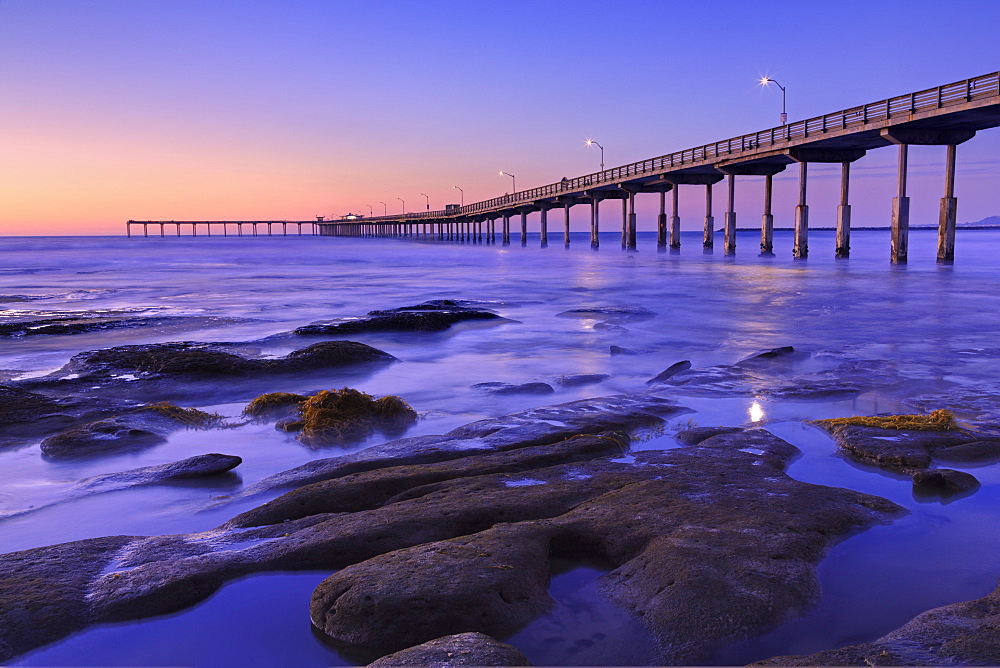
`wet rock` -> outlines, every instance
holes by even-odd
[[[123,410],[135,404],[131,402],[69,397],[56,397],[28,391],[15,387],[0,385],[0,436],[4,436],[5,440],[13,444],[25,439],[36,438],[82,422]]]
[[[918,395],[904,400],[904,404],[926,413],[945,405],[960,417],[962,421],[986,438],[1000,438],[1000,384],[980,384],[957,387],[944,392]]]
[[[135,538],[123,536],[92,539],[0,555],[0,663],[7,664],[15,656],[83,629],[93,621],[86,599],[89,583],[97,577],[116,551]]]
[[[917,472],[912,475],[914,487],[919,490],[927,492],[936,492],[946,494],[955,494],[973,490],[981,486],[974,475],[950,469],[931,469]]]
[[[576,374],[572,375],[567,375],[559,377],[556,381],[559,385],[566,387],[576,387],[600,383],[610,377],[608,374]]]
[[[117,385],[127,387],[164,379],[177,380],[212,380],[307,372],[370,363],[387,363],[397,359],[389,354],[361,343],[346,341],[327,341],[314,344],[279,358],[261,358],[245,357],[231,352],[233,344],[182,342],[122,346],[81,353],[73,357],[68,364],[55,373],[19,384],[29,387],[89,387],[99,382],[102,386]]]
[[[790,346],[783,346],[775,348],[759,350],[744,357],[736,362],[737,365],[744,364],[750,364],[758,362],[767,362],[781,358],[787,358],[792,355],[795,351],[794,347]]]
[[[18,337],[38,335],[70,335],[117,329],[149,327],[163,327],[187,320],[182,317],[109,317],[66,316],[0,323],[0,337]]]
[[[394,666],[530,666],[531,664],[525,655],[515,647],[498,641],[484,633],[470,632],[440,638],[388,655],[369,664],[368,668],[389,668]]]
[[[807,655],[774,657],[755,665],[802,666],[899,666],[908,665],[941,666],[967,665],[972,666],[1000,666],[1000,586],[983,598],[932,609],[919,615],[905,625],[875,641]]]
[[[660,383],[670,378],[683,371],[685,371],[691,368],[691,362],[687,360],[683,360],[673,364],[656,376],[646,381],[647,385]]]
[[[520,384],[511,384],[500,382],[486,382],[473,385],[472,387],[490,394],[550,394],[555,392],[554,388],[546,383],[542,382],[532,382]]]
[[[645,394],[593,398],[521,411],[506,415],[473,422],[441,435],[429,435],[405,438],[366,448],[356,453],[336,457],[313,460],[297,468],[270,476],[247,488],[240,496],[248,496],[345,476],[354,473],[391,466],[433,463],[552,443],[579,435],[606,432],[628,432],[638,428],[663,425],[663,417],[675,416],[690,411],[666,399]]]
[[[484,454],[443,462],[401,467],[392,466],[350,474],[342,477],[301,486],[263,505],[243,513],[230,520],[225,526],[242,528],[260,526],[327,513],[355,512],[376,507],[409,490],[444,481],[489,474],[513,474],[554,465],[594,459],[598,457],[620,455],[628,450],[629,439],[622,434],[607,433],[592,435],[581,435],[549,444],[524,447],[500,453]]]
[[[641,306],[595,306],[568,310],[557,314],[562,317],[597,318],[607,320],[612,319],[616,321],[637,320],[645,320],[654,317],[656,313]]]
[[[165,443],[168,433],[186,427],[211,427],[222,419],[195,409],[185,409],[165,403],[135,409],[127,413],[74,427],[44,439],[40,445],[43,456],[53,459],[77,458],[145,448]]]
[[[310,605],[313,623],[337,641],[364,646],[401,646],[474,627],[481,632],[507,633],[552,604],[544,590],[548,581],[547,554],[588,554],[609,560],[617,567],[604,578],[603,593],[644,620],[660,642],[662,663],[673,665],[697,662],[728,640],[772,626],[791,609],[804,606],[819,596],[813,565],[835,537],[900,510],[883,499],[796,482],[780,473],[797,449],[761,430],[710,438],[695,447],[663,452],[639,452],[633,465],[601,459],[574,465],[532,470],[516,481],[484,476],[424,487],[395,497],[396,510],[413,500],[435,505],[464,535],[391,552],[341,570],[318,587]],[[453,496],[477,499],[505,522],[475,533],[465,508],[442,505]],[[448,600],[460,601],[458,613]]]
[[[140,486],[160,484],[167,482],[212,477],[227,472],[241,464],[243,460],[238,456],[213,453],[188,458],[170,463],[139,468],[94,476],[81,481],[49,502],[18,510],[0,511],[0,517],[6,518],[31,512],[87,496]]]
[[[951,462],[987,462],[1000,458],[1000,438],[984,438],[969,442],[952,444],[938,444],[933,451],[933,455],[936,460]]]
[[[602,590],[615,603],[642,619],[657,639],[663,664],[696,663],[731,641],[761,632],[818,598],[814,566],[832,542],[902,511],[888,501],[859,493],[799,482],[783,474],[797,449],[760,429],[711,437],[692,447],[635,453],[629,460],[601,456],[552,464],[520,460],[521,470],[487,473],[466,468],[433,483],[420,479],[426,465],[382,461],[383,476],[369,479],[369,490],[385,485],[390,496],[373,497],[363,509],[287,517],[279,509],[265,525],[247,528],[230,525],[199,534],[83,541],[77,548],[58,546],[0,558],[0,602],[10,593],[64,587],[56,611],[39,608],[42,595],[0,617],[0,639],[16,653],[92,623],[129,620],[175,611],[204,599],[228,580],[264,570],[341,569],[319,589],[311,607],[314,621],[355,643],[403,647],[467,630],[506,629],[523,623],[548,605],[549,554],[593,556],[611,563],[615,569],[603,578]],[[481,448],[492,439],[494,455],[528,456],[519,449],[561,442],[570,424],[626,424],[649,418],[652,398],[590,400],[589,417],[582,401],[467,425],[453,434],[451,448]],[[343,467],[322,493],[364,501]],[[53,559],[67,549],[89,550],[83,576],[74,560]],[[471,466],[480,453],[466,451],[451,462],[458,468]],[[48,628],[46,637],[23,638],[20,629]],[[46,621],[59,614],[59,628]]]
[[[636,349],[630,349],[614,345],[610,346],[610,356],[634,355],[638,355],[643,354],[644,351],[634,350]]]
[[[978,455],[988,460],[998,454],[997,445],[990,441],[983,442],[979,436],[965,430],[930,431],[886,429],[875,427],[852,425],[833,426],[829,431],[839,447],[856,460],[892,470],[908,472],[928,468],[940,452],[945,459],[952,453],[951,457],[973,457]],[[977,461],[974,459],[958,459],[962,461]]]
[[[743,429],[738,427],[729,427],[717,426],[715,427],[695,427],[678,432],[675,436],[676,440],[686,445],[695,445],[711,437],[724,434],[742,433]]]
[[[502,320],[499,315],[491,311],[465,306],[458,302],[450,300],[434,300],[415,305],[386,310],[370,311],[364,318],[347,318],[332,322],[315,323],[294,329],[294,334],[305,335],[343,334],[394,331],[427,332],[443,331],[460,322],[476,320]]]

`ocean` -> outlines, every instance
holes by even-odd
[[[78,352],[120,345],[172,341],[252,342],[266,356],[292,351],[289,340],[265,338],[305,324],[439,299],[465,300],[500,313],[507,321],[465,323],[440,333],[386,333],[346,336],[393,354],[400,362],[362,374],[332,371],[324,378],[265,380],[244,395],[194,401],[178,395],[172,401],[236,419],[257,391],[311,391],[351,386],[373,395],[400,394],[421,416],[406,435],[439,434],[478,419],[589,397],[648,391],[646,381],[675,362],[688,359],[695,368],[733,362],[757,350],[789,345],[804,353],[794,372],[810,374],[849,360],[890,361],[903,380],[850,398],[780,399],[760,394],[718,396],[672,388],[659,391],[692,410],[632,447],[639,449],[680,447],[671,434],[687,426],[763,426],[803,450],[788,472],[797,479],[880,495],[908,508],[910,514],[835,545],[818,569],[824,593],[819,603],[762,637],[731,647],[716,658],[720,664],[743,663],[778,654],[806,653],[877,638],[926,609],[984,595],[995,587],[1000,568],[1000,466],[952,466],[973,473],[983,484],[974,494],[948,501],[915,496],[909,478],[856,463],[838,455],[831,437],[806,421],[826,417],[908,411],[913,397],[961,393],[1000,398],[1000,291],[997,284],[1000,230],[960,230],[953,265],[935,262],[936,233],[913,230],[907,265],[890,266],[887,230],[854,231],[851,259],[835,260],[833,232],[811,232],[809,259],[791,258],[791,233],[776,231],[774,257],[759,257],[757,234],[739,232],[736,256],[702,250],[699,233],[683,233],[680,252],[658,252],[652,233],[640,233],[637,252],[623,252],[617,234],[602,235],[602,248],[592,251],[587,236],[575,234],[568,249],[557,234],[543,250],[536,235],[508,247],[433,241],[326,237],[0,237],[0,324],[81,315],[161,319],[157,324],[70,335],[0,337],[0,383],[54,372]],[[0,445],[0,512],[44,504],[83,478],[215,452],[239,455],[245,462],[223,481],[139,488],[88,497],[0,520],[0,553],[99,536],[185,533],[210,529],[267,498],[217,503],[270,474],[381,442],[377,436],[348,447],[309,447],[264,423],[229,429],[176,431],[161,446],[95,458],[57,461],[43,459],[37,442]],[[199,605],[165,617],[94,627],[22,656],[14,665],[350,665],[355,660],[326,645],[310,630],[308,596],[326,572],[260,574],[231,583]],[[553,576],[554,611],[508,639],[540,666],[645,661],[641,625],[599,597],[600,565],[569,563]],[[544,640],[556,630],[580,623],[616,630],[588,653],[555,652]],[[474,384],[545,382],[556,388],[552,395],[487,395]],[[572,374],[608,374],[601,383],[567,388],[555,380]]]

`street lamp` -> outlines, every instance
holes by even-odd
[[[782,90],[782,111],[780,115],[780,121],[783,126],[787,123],[786,102],[786,88],[770,77],[765,76],[760,79],[759,83],[765,87],[770,83],[774,83]]]
[[[383,204],[384,210],[384,215],[387,215],[387,206],[385,202],[382,202],[380,201],[381,204]]]
[[[461,196],[461,206],[464,207],[464,190],[461,188],[457,186],[453,186],[454,189],[456,189],[460,190]]]
[[[368,204],[366,204],[370,211],[370,216],[373,216],[373,210],[372,205]]]
[[[422,193],[419,193],[426,198],[426,210],[429,211],[429,198],[426,194]]]
[[[601,152],[601,171],[604,171],[604,147],[593,139],[589,138],[585,140],[585,145],[588,147],[595,145],[598,146]]]
[[[516,186],[516,180],[515,175],[511,174],[511,173],[500,170],[499,173],[500,176],[508,176],[512,179],[512,183],[513,193],[517,193]]]
[[[402,213],[405,214],[405,201],[401,198],[397,197],[396,199],[400,201],[402,204]]]

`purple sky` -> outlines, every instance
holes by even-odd
[[[993,33],[1000,17],[1000,2],[767,2],[594,2],[588,1],[342,2],[335,0],[0,0],[0,234],[121,233],[125,219],[307,219],[317,214],[380,211],[384,200],[390,212],[424,209],[426,192],[434,209],[458,200],[461,185],[467,203],[504,194],[511,184],[496,171],[513,171],[522,189],[599,169],[599,151],[583,146],[588,135],[603,143],[609,167],[776,125],[781,103],[779,90],[761,90],[755,80],[768,73],[787,87],[790,121],[999,70]],[[959,221],[1000,214],[993,192],[1000,178],[1000,130],[986,131],[959,148]],[[853,165],[852,199],[855,225],[886,224],[894,187],[895,151],[882,148]],[[914,147],[911,151],[911,224],[935,223],[943,178],[943,147]],[[812,166],[810,225],[833,224],[839,167]],[[739,222],[750,226],[760,220],[761,179],[746,178],[738,189]],[[796,188],[794,169],[776,178],[775,225],[790,225]],[[703,205],[701,192],[681,190],[683,228],[698,229]],[[652,229],[657,197],[639,197],[640,229]],[[586,211],[574,209],[574,227],[584,228]]]

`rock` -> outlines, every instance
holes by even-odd
[[[981,447],[968,445],[978,442],[978,436],[965,430],[932,431],[887,429],[855,425],[840,425],[828,429],[839,447],[856,460],[892,470],[908,472],[928,468],[939,453],[947,454],[954,452],[961,456],[971,457],[977,453],[986,458],[996,456],[996,446],[986,445]],[[961,459],[961,461],[976,461],[971,459]]]
[[[618,321],[631,320],[645,320],[653,317],[657,314],[641,306],[596,306],[598,307],[581,308],[568,310],[557,314],[562,317],[571,317],[590,318],[613,319]]]
[[[197,534],[99,539],[0,556],[0,644],[15,655],[90,624],[130,620],[177,611],[204,599],[227,581],[260,571],[316,569],[338,570],[319,587],[310,607],[313,620],[334,637],[361,645],[406,647],[454,633],[514,628],[546,608],[550,554],[602,559],[614,568],[600,582],[609,600],[640,618],[658,641],[657,663],[678,665],[703,662],[723,645],[767,630],[820,595],[814,567],[832,543],[903,511],[880,497],[796,481],[783,473],[797,449],[761,429],[715,436],[688,447],[635,453],[626,459],[598,455],[600,435],[559,445],[578,426],[628,428],[655,418],[649,410],[680,411],[662,400],[640,396],[574,402],[473,423],[434,441],[410,439],[288,475],[285,480],[325,474],[329,483],[298,499],[319,505],[336,496],[357,507],[301,516],[300,504],[285,500],[257,527],[224,526]],[[425,460],[446,452],[452,461],[435,468],[436,481],[428,482]],[[497,457],[483,466],[500,466],[507,455],[509,469],[486,472],[475,461],[488,452]],[[350,479],[360,466],[385,469],[376,477]],[[403,452],[413,463],[381,458],[393,452]],[[545,452],[539,445],[567,448]]]
[[[101,399],[86,399],[71,397],[54,397],[0,384],[0,436],[5,436],[5,441],[13,444],[21,440],[36,438],[82,422],[123,410],[135,403]]]
[[[608,374],[577,374],[573,375],[567,375],[559,377],[556,381],[559,385],[566,387],[576,387],[599,383],[610,377]]]
[[[185,409],[165,402],[135,409],[127,413],[74,427],[44,439],[41,444],[41,451],[44,456],[54,459],[85,457],[129,450],[135,450],[153,446],[166,442],[166,436],[178,429],[190,427],[208,428],[222,422],[219,416],[192,409]]]
[[[164,435],[165,428],[154,431],[143,426],[145,420],[129,417],[113,417],[72,428],[47,438],[41,442],[41,451],[44,456],[54,459],[82,457],[122,450],[136,450],[161,444],[167,441]]]
[[[715,427],[695,427],[678,432],[675,436],[676,440],[685,445],[695,445],[711,437],[724,434],[730,434],[742,432],[744,429],[737,427],[728,427],[719,426]]]
[[[443,542],[428,543],[390,552],[349,567],[323,581],[314,591],[310,605],[310,615],[314,626],[339,642],[365,647],[383,645],[390,649],[402,649],[443,635],[475,631],[492,635],[506,635],[512,633],[551,606],[552,600],[547,591],[549,576],[548,532],[542,527],[500,525],[488,531]]]
[[[520,384],[511,384],[499,382],[487,382],[475,384],[471,387],[478,389],[490,394],[550,394],[555,392],[554,388],[546,383],[542,382],[532,382]]]
[[[675,416],[689,411],[669,400],[645,394],[601,397],[530,409],[503,416],[476,421],[441,435],[428,435],[401,439],[366,448],[356,453],[311,461],[297,468],[270,476],[247,488],[240,496],[248,496],[345,476],[354,473],[386,467],[415,464],[430,464],[454,459],[553,443],[582,434],[592,434],[604,432],[628,432],[637,428],[661,426],[666,416]]]
[[[440,638],[388,655],[369,664],[368,668],[389,668],[393,666],[527,666],[532,665],[524,654],[515,647],[498,641],[483,633],[469,632]]]
[[[983,598],[932,609],[921,614],[900,628],[874,641],[802,656],[778,656],[755,665],[800,666],[901,666],[905,665],[940,666],[968,665],[973,666],[1000,666],[1000,586],[992,592]]]
[[[124,536],[116,537],[92,539],[0,555],[0,663],[8,664],[12,658],[24,652],[61,638],[84,628],[93,621],[86,599],[89,584],[97,577],[116,551],[135,538]]]
[[[760,362],[765,362],[781,358],[786,358],[796,351],[792,346],[783,346],[775,348],[759,350],[744,357],[736,362],[737,365]]]
[[[610,348],[610,356],[632,355],[636,355],[643,354],[643,352],[637,350],[620,347],[621,346],[612,345]]]
[[[1000,438],[985,438],[969,442],[952,444],[938,444],[933,450],[933,455],[936,460],[951,462],[986,462],[1000,458]]]
[[[264,358],[246,357],[231,352],[235,344],[179,342],[122,346],[81,353],[73,357],[67,365],[47,376],[18,383],[26,387],[89,388],[98,383],[104,389],[116,386],[131,391],[136,387],[167,380],[175,382],[245,378],[307,372],[371,363],[387,363],[397,360],[393,356],[364,344],[347,341],[324,341],[293,352],[281,358]]]
[[[24,509],[9,511],[0,511],[0,517],[9,517],[23,514],[90,495],[120,490],[139,486],[159,484],[179,480],[185,480],[217,476],[238,466],[243,460],[238,456],[213,453],[193,457],[165,464],[143,467],[124,471],[94,476],[83,480],[51,501]]]
[[[117,329],[147,327],[163,327],[187,320],[188,318],[175,316],[155,317],[102,317],[69,316],[46,318],[16,322],[8,322],[0,323],[0,337],[19,337],[37,335],[70,335]]]
[[[449,300],[433,300],[416,305],[386,310],[370,311],[366,317],[327,322],[315,323],[295,329],[293,333],[299,335],[316,335],[394,331],[433,332],[446,330],[456,323],[473,320],[501,320],[500,316],[491,311],[464,306],[457,302]]]
[[[950,469],[931,469],[917,472],[912,475],[914,487],[922,491],[946,494],[955,494],[980,488],[980,483],[974,475]]]
[[[691,362],[687,360],[683,360],[673,364],[656,376],[646,381],[646,385],[660,383],[683,371],[687,370],[691,368]]]

